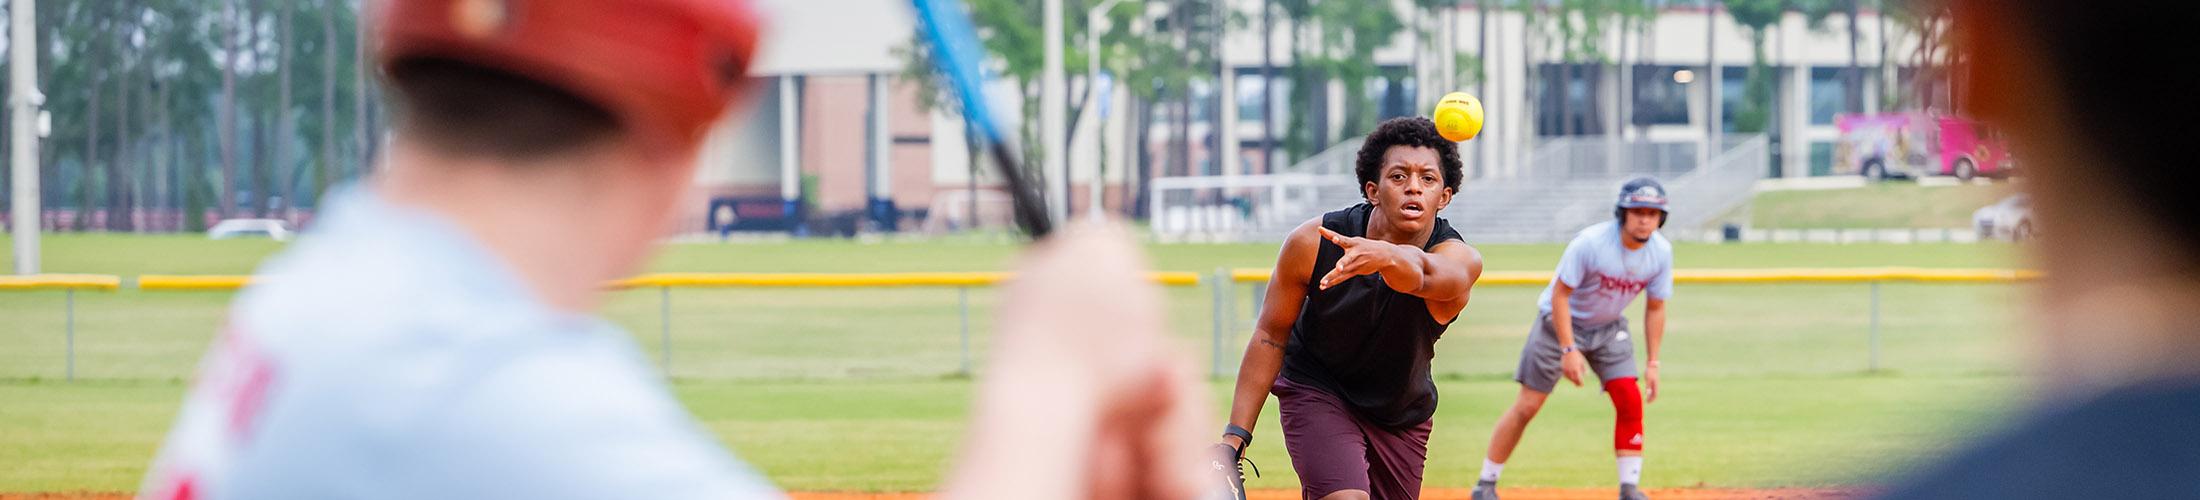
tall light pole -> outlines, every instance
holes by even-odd
[[[1275,152],[1278,143],[1276,139],[1274,102],[1276,102],[1275,85],[1275,67],[1273,59],[1273,18],[1272,13],[1274,0],[1262,0],[1261,52],[1262,56],[1261,90],[1262,142],[1261,154],[1262,172],[1271,174],[1276,173],[1278,169]]]
[[[1716,156],[1722,152],[1721,147],[1723,100],[1721,93],[1724,80],[1723,70],[1717,59],[1717,26],[1719,19],[1718,1],[1706,2],[1706,61],[1705,72],[1699,79],[1703,84],[1706,103],[1706,134],[1699,162],[1704,167],[1709,167]]]
[[[1066,101],[1066,82],[1063,57],[1063,37],[1062,0],[1045,0],[1043,11],[1043,66],[1041,88],[1041,133],[1042,147],[1037,149],[1042,156],[1044,174],[1040,177],[1051,179],[1047,183],[1047,195],[1052,219],[1057,225],[1066,220],[1068,211],[1068,176],[1065,139]]]
[[[1234,71],[1228,59],[1227,48],[1228,0],[1216,0],[1215,5],[1215,42],[1214,51],[1218,68],[1218,105],[1214,121],[1217,151],[1216,156],[1218,174],[1226,176],[1239,175],[1239,142],[1236,131],[1237,117],[1236,87]]]
[[[1122,0],[1106,0],[1088,11],[1087,34],[1086,41],[1087,49],[1088,71],[1086,88],[1087,92],[1086,102],[1089,109],[1081,116],[1098,119],[1093,107],[1099,102],[1098,89],[1100,61],[1099,39],[1105,13]],[[1095,219],[1102,217],[1106,208],[1103,202],[1104,192],[1104,159],[1095,162],[1095,172],[1093,178],[1089,183],[1088,210]],[[1101,141],[1105,141],[1105,134],[1100,132]]]
[[[36,160],[38,118],[43,97],[36,88],[35,0],[12,0],[10,12],[10,41],[9,56],[11,81],[8,102],[12,123],[11,162],[13,177],[12,217],[14,249],[14,273],[21,275],[38,274],[40,269],[39,220],[40,211],[38,166]]]

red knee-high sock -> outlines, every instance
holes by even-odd
[[[1624,377],[1605,382],[1604,387],[1614,406],[1616,415],[1614,438],[1615,449],[1638,451],[1643,450],[1643,418],[1642,397],[1635,377]]]

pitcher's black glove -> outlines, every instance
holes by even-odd
[[[1251,464],[1250,460],[1239,455],[1237,450],[1226,444],[1214,444],[1211,454],[1210,471],[1218,480],[1219,484],[1210,498],[1214,500],[1246,500],[1245,483],[1243,464]],[[1257,478],[1258,470],[1255,465],[1254,470]]]

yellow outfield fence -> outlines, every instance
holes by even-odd
[[[9,275],[0,277],[0,290],[79,290],[114,291],[120,288],[120,277],[110,275],[67,274],[41,274],[19,276]]]
[[[1014,274],[1003,272],[913,272],[909,273],[660,273],[646,274],[609,283],[609,287],[619,289],[658,288],[660,298],[660,363],[669,375],[671,358],[670,305],[672,288],[873,288],[896,287],[955,287],[958,293],[962,341],[962,373],[970,373],[968,288],[998,285],[1013,278]],[[254,277],[237,275],[144,275],[136,279],[139,290],[155,291],[234,290],[252,285]],[[1147,279],[1164,286],[1194,286],[1201,283],[1201,275],[1190,272],[1152,272]]]
[[[997,272],[931,272],[925,273],[662,273],[643,275],[616,282],[613,286],[621,288],[663,287],[676,288],[699,287],[952,287],[997,285],[1013,277],[1013,273]],[[1153,272],[1148,277],[1151,281],[1166,286],[1190,286],[1200,284],[1201,276],[1191,272]]]
[[[660,362],[670,374],[671,289],[679,288],[860,288],[909,287],[956,288],[961,319],[961,373],[971,372],[969,288],[997,286],[1014,277],[1010,272],[915,272],[911,273],[660,273],[640,275],[606,284],[617,289],[657,288],[660,300]],[[2010,269],[1944,269],[1901,267],[1861,268],[1685,269],[1674,271],[1676,284],[1869,284],[1871,296],[1871,369],[1878,370],[1880,283],[2015,283],[2038,279],[2038,272]],[[1236,318],[1237,285],[1267,282],[1272,270],[1265,268],[1217,268],[1210,274],[1187,272],[1152,272],[1147,277],[1156,284],[1174,287],[1205,285],[1212,290],[1213,372],[1218,376],[1227,376],[1225,338],[1233,338],[1242,325]],[[74,292],[78,290],[115,291],[124,288],[122,278],[109,275],[51,274],[22,276],[0,276],[0,292],[54,290],[64,291],[68,350],[68,378],[74,378]],[[237,275],[141,275],[131,285],[141,291],[232,291],[252,285],[256,277]],[[1543,286],[1552,279],[1551,271],[1490,271],[1483,274],[1478,286]],[[1250,293],[1254,317],[1259,316],[1262,295],[1254,288]]]
[[[608,285],[614,288],[719,288],[742,287],[799,287],[832,288],[993,286],[1012,278],[1014,274],[1002,272],[921,272],[917,273],[652,273],[616,281]],[[136,287],[141,290],[177,291],[190,290],[235,290],[251,285],[254,277],[241,275],[144,275],[137,278]],[[1153,272],[1148,277],[1155,283],[1167,286],[1190,286],[1199,284],[1201,276],[1190,272]],[[107,275],[110,290],[117,278]],[[0,289],[9,288],[9,281],[0,281]]]
[[[652,273],[612,282],[614,288],[807,287],[830,288],[994,286],[1013,277],[1011,272],[915,272],[911,273]],[[2008,269],[1947,269],[1900,267],[1861,268],[1684,269],[1675,271],[1676,284],[1769,284],[1907,282],[1930,283],[2015,283],[2039,278],[2036,271]],[[135,288],[142,290],[234,290],[250,285],[254,277],[241,275],[141,275],[135,281]],[[0,290],[43,289],[95,289],[109,291],[119,288],[120,278],[106,275],[36,275],[24,277],[0,276]],[[1488,271],[1483,274],[1477,285],[1502,286],[1540,286],[1548,284],[1553,273],[1542,271]],[[1205,278],[1194,272],[1152,272],[1148,279],[1165,286],[1194,286]],[[1271,270],[1264,268],[1238,268],[1226,270],[1230,282],[1248,283],[1269,281]]]
[[[32,291],[61,290],[64,296],[64,326],[66,350],[66,377],[73,381],[75,341],[74,298],[76,290],[88,290],[110,292],[120,289],[120,277],[110,275],[66,274],[40,274],[36,275],[0,276],[0,291]]]
[[[1778,284],[1907,282],[1930,283],[2011,283],[2038,279],[2037,271],[2005,269],[1945,269],[1902,267],[1881,267],[1877,268],[1781,268],[1759,269],[1684,269],[1674,271],[1675,284]],[[1545,271],[1487,271],[1478,280],[1477,285],[1508,286],[1545,286],[1552,280],[1553,273]],[[1236,268],[1228,271],[1231,280],[1240,283],[1267,282],[1272,270],[1261,268]]]
[[[669,376],[671,363],[670,302],[672,288],[872,288],[895,287],[952,287],[957,290],[959,315],[960,359],[959,374],[972,374],[968,288],[994,286],[1013,278],[1014,274],[1003,272],[921,272],[917,273],[653,273],[620,280],[610,285],[615,288],[658,288],[660,301],[660,366]],[[1149,279],[1164,286],[1191,286],[1201,284],[1200,275],[1188,272],[1149,272]]]
[[[1877,267],[1873,268],[1775,268],[1753,269],[1678,269],[1674,271],[1675,284],[1870,284],[1870,370],[1877,371],[1880,367],[1879,343],[1880,285],[1884,283],[1926,283],[1949,284],[1976,283],[2018,283],[2038,279],[2039,273],[2030,269]],[[1223,333],[1226,325],[1236,325],[1234,308],[1228,307],[1229,301],[1236,300],[1234,287],[1217,287],[1213,370],[1218,376],[1224,373],[1227,360],[1223,359]],[[1544,286],[1552,282],[1554,271],[1486,271],[1479,278],[1476,286]],[[1218,269],[1214,273],[1215,281],[1248,284],[1269,282],[1273,270],[1264,268]],[[1256,321],[1262,304],[1262,293],[1252,289],[1252,307]]]
[[[242,288],[251,284],[253,277],[242,275],[141,275],[136,280],[136,287],[141,290],[158,291],[206,290],[233,290]]]

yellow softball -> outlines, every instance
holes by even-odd
[[[1451,141],[1465,141],[1476,137],[1483,127],[1484,111],[1481,103],[1472,95],[1462,92],[1452,92],[1442,97],[1432,114],[1432,118],[1440,135]]]

